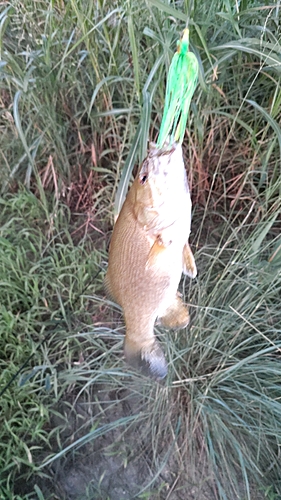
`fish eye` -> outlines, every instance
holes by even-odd
[[[139,178],[140,184],[144,185],[142,184],[145,184],[148,178],[148,175],[143,175]]]
[[[139,172],[139,181],[141,185],[144,185],[147,181],[149,178],[149,163],[147,159],[143,161],[143,163]]]

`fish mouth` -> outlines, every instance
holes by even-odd
[[[168,175],[168,170],[163,169],[163,164],[159,161],[154,161],[164,156],[168,156],[169,157],[173,155],[179,145],[176,142],[171,145],[167,142],[160,150],[155,143],[150,143],[150,149],[148,155],[142,164],[139,174],[139,180],[142,185],[148,180],[151,173],[156,176],[163,175],[164,177]],[[170,157],[167,162],[168,165],[171,160]]]
[[[173,153],[175,153],[174,152],[178,146],[178,143],[174,142],[171,144],[170,145],[168,140],[167,140],[162,148],[158,148],[156,143],[152,142],[150,142],[150,152],[151,156],[158,156],[156,157],[169,155]]]

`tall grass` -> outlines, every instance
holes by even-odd
[[[26,367],[1,396],[0,462],[2,498],[50,498],[60,470],[77,457],[82,461],[81,446],[96,450],[104,446],[105,456],[120,456],[120,464],[133,475],[130,463],[147,464],[150,472],[138,477],[134,489],[135,498],[187,498],[192,484],[203,484],[196,495],[203,500],[207,482],[214,498],[229,499],[277,498],[281,494],[280,457],[280,266],[280,158],[281,142],[280,119],[280,40],[278,3],[212,1],[208,2],[120,1],[13,1],[1,7],[0,24],[0,151],[1,199],[0,221],[1,389],[26,361]],[[168,334],[159,331],[169,362],[169,376],[163,387],[156,385],[129,370],[121,359],[123,325],[118,308],[103,297],[102,279],[116,196],[116,211],[120,207],[135,164],[144,157],[148,141],[156,138],[161,120],[165,93],[165,76],[179,36],[188,16],[192,49],[200,60],[200,77],[190,113],[184,150],[194,206],[191,240],[200,272],[196,283],[183,282],[182,290],[191,306],[192,320],[190,330]],[[89,484],[88,498],[106,498],[111,488],[96,467],[93,484]],[[77,428],[67,436],[68,416],[77,414]],[[79,404],[86,410],[87,418],[78,413]],[[55,494],[62,499],[58,484]]]
[[[79,345],[73,335],[78,326],[75,318],[78,314],[81,320],[87,317],[87,302],[80,297],[82,293],[93,291],[102,278],[96,277],[95,282],[92,281],[101,265],[101,251],[92,253],[89,259],[86,243],[81,242],[79,246],[74,246],[68,227],[69,212],[63,205],[57,209],[51,228],[45,218],[45,213],[40,202],[32,193],[21,190],[15,195],[1,199],[0,262],[1,284],[0,288],[1,318],[1,449],[0,458],[2,498],[13,498],[15,473],[21,476],[20,471],[29,469],[29,476],[35,467],[34,458],[42,446],[49,449],[52,432],[47,431],[46,425],[50,417],[50,409],[61,396],[65,388],[58,382],[60,366],[71,366],[75,360],[79,358]]]

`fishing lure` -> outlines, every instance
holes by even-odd
[[[156,144],[160,150],[168,140],[171,146],[176,142],[181,144],[183,140],[191,100],[197,84],[199,67],[195,54],[189,51],[189,30],[185,29],[182,37],[178,42],[177,52],[173,56],[168,75],[166,88],[165,105],[159,135]]]

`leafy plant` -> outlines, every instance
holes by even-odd
[[[75,469],[88,485],[88,492],[77,491],[77,496],[110,497],[114,487],[111,476],[120,479],[116,495],[125,496],[133,491],[136,498],[187,498],[191,491],[201,499],[253,498],[281,495],[279,458],[280,440],[280,177],[280,47],[278,4],[264,5],[254,1],[230,2],[215,0],[211,2],[148,0],[142,2],[117,0],[32,2],[14,0],[1,8],[0,21],[0,173],[2,182],[0,204],[0,340],[1,355],[0,477],[1,496],[15,500],[71,497],[64,480]],[[166,76],[177,40],[188,18],[192,51],[199,57],[199,80],[188,121],[184,151],[194,207],[191,238],[200,274],[195,283],[183,282],[182,290],[190,304],[192,322],[189,330],[170,334],[159,330],[169,361],[169,378],[162,387],[131,371],[122,360],[123,324],[118,307],[104,297],[102,282],[114,209],[119,212],[135,165],[145,157],[148,140],[156,140],[162,117]],[[88,462],[92,476],[84,475]],[[84,472],[76,469],[78,460]]]

